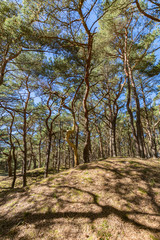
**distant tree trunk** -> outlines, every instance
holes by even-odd
[[[30,150],[29,148],[30,152],[28,155],[28,159],[27,168],[29,170],[31,170],[31,166],[33,159],[33,152],[32,148],[31,137],[29,140],[30,146]],[[29,151],[28,150],[28,152],[29,152]]]
[[[13,180],[11,188],[14,188],[15,183],[16,179],[16,174],[17,164],[17,160],[15,154],[15,148],[12,136],[13,128],[13,126],[15,118],[15,112],[13,112],[9,110],[5,107],[1,105],[1,107],[2,107],[10,114],[12,119],[10,125],[9,137],[10,145],[10,152],[8,156],[8,166],[9,176],[12,176],[12,158],[14,161],[14,173]],[[13,151],[13,156],[12,154]]]
[[[13,146],[13,153],[14,167],[14,173],[13,177],[12,186],[11,188],[14,188],[16,179],[16,175],[17,165],[17,159],[15,153],[15,146]]]
[[[8,176],[11,177],[12,175],[12,154],[11,150],[10,150],[7,161],[8,165]]]
[[[113,144],[112,139],[113,141],[112,136],[112,130],[110,125],[109,133],[110,137],[109,148],[109,156],[112,157],[113,155],[113,146],[112,148]],[[111,126],[111,123],[110,124]]]
[[[36,159],[35,155],[33,155],[33,157],[34,169],[38,168],[37,167],[37,163],[35,162],[37,162]]]
[[[112,156],[115,157],[117,156],[117,152],[116,139],[116,118],[113,118],[112,122],[111,123],[111,134],[112,142],[111,140],[112,144]]]
[[[57,173],[58,171],[57,172],[58,161],[58,149],[56,144],[56,146],[55,159],[54,164],[54,168]]]
[[[33,168],[36,169],[37,168],[36,159],[33,148],[33,144],[31,139],[30,137],[30,142],[31,154],[31,158],[33,162]]]
[[[133,135],[134,141],[135,139],[136,148],[138,151],[138,155],[141,156],[141,154],[139,142],[137,137],[136,130],[134,124],[134,120],[132,111],[130,107],[131,97],[131,91],[130,82],[128,78],[128,88],[127,103],[127,108],[130,118],[130,122]]]
[[[71,151],[72,157],[72,167],[74,168],[75,167],[74,154],[73,150]]]
[[[59,137],[58,146],[58,158],[57,169],[58,173],[60,171],[61,157],[61,151],[60,153],[61,145],[60,147],[61,141]],[[60,137],[61,137],[61,136],[60,135]]]
[[[70,140],[71,133],[72,134],[76,133],[75,132],[76,126],[75,118],[74,117],[74,121],[73,125],[72,130],[67,130],[66,135],[66,140],[68,144],[72,149],[74,154],[74,166],[77,166],[79,164],[78,157],[78,153],[76,145],[77,144],[79,143],[76,141],[76,144],[75,144],[71,141]],[[77,141],[78,139],[76,138]]]
[[[108,129],[107,134],[106,133],[107,137],[105,143],[106,152],[106,156],[109,157],[110,155],[110,129]]]
[[[51,145],[52,152],[52,156],[51,157],[52,161],[52,165],[53,171],[56,171],[56,163],[55,165],[56,161],[56,140],[55,135],[53,140],[52,138],[52,147]]]
[[[150,156],[153,157],[158,158],[158,154],[156,141],[155,132],[154,130],[152,131],[153,126],[152,128],[151,124],[149,120],[149,117],[147,108],[145,95],[144,93],[143,84],[141,83],[142,96],[144,105],[145,115],[146,122],[147,126],[147,133],[149,138],[150,148]]]
[[[23,154],[24,152],[23,163],[23,187],[25,187],[27,183],[26,179],[26,175],[27,161],[27,135],[26,126],[27,122],[26,111],[24,111],[24,117],[23,132],[23,143],[24,147]]]
[[[10,127],[10,139],[12,154],[14,163],[14,167],[13,176],[12,184],[11,188],[14,188],[16,179],[17,162],[17,160],[15,152],[15,148],[14,143],[12,137],[12,130],[15,116],[15,112],[14,114],[10,112],[10,113],[12,117],[12,119]]]
[[[27,169],[30,170],[31,168],[32,156],[33,155],[28,155],[30,156],[29,159],[28,163],[27,166],[28,164]]]
[[[118,105],[117,101],[120,96],[122,92],[122,90],[124,86],[124,84],[120,84],[119,90],[120,89],[118,93],[114,99],[114,101],[112,98],[111,89],[109,85],[109,83],[107,80],[107,86],[108,98],[108,102],[106,104],[109,108],[109,116],[107,116],[106,111],[105,109],[105,116],[108,122],[109,122],[110,134],[110,155],[111,157],[115,157],[117,156],[116,135],[116,124],[118,112],[120,107]],[[121,81],[122,83],[122,80]]]
[[[130,67],[127,68],[129,68],[129,72],[132,85],[134,95],[136,103],[136,113],[137,121],[136,119],[137,133],[137,137],[139,145],[140,151],[140,157],[145,158],[144,147],[144,142],[143,129],[141,119],[141,114],[140,116],[141,111],[140,106],[138,95],[137,93],[135,84],[133,78],[132,73]]]
[[[97,123],[96,125],[96,127],[99,137],[99,145],[100,157],[103,158],[104,158],[104,154],[103,145],[102,133],[101,132],[100,125],[99,127]]]
[[[48,143],[47,156],[45,164],[45,172],[44,177],[47,177],[48,176],[48,172],[49,168],[50,157],[52,142],[52,136],[54,135],[53,128],[53,124],[55,120],[59,117],[60,113],[61,106],[59,107],[59,111],[57,115],[54,118],[50,119],[52,115],[52,108],[53,100],[51,104],[50,103],[51,99],[52,101],[52,82],[47,84],[49,84],[50,93],[49,91],[49,96],[47,102],[47,107],[49,111],[49,113],[46,119],[45,118],[45,123],[47,128],[48,136]]]
[[[39,155],[38,163],[38,167],[41,168],[42,166],[42,162],[41,158],[42,160],[41,148],[42,140],[40,139],[38,146],[38,157]]]
[[[70,146],[68,149],[69,163],[69,168],[71,168],[72,160],[72,156],[70,155],[72,155]]]
[[[65,148],[65,151],[64,151],[64,168],[67,169],[67,149]],[[64,146],[65,147],[65,146]]]
[[[118,154],[117,152],[118,156],[121,156],[122,155],[121,150],[121,141],[119,136],[118,135],[117,146]]]
[[[39,130],[40,138],[38,145],[38,167],[41,168],[42,166],[42,154],[41,150],[42,140],[42,130],[41,121],[39,121],[39,128],[40,126]]]
[[[131,88],[129,75],[128,71],[127,62],[127,45],[128,33],[126,28],[125,30],[125,35],[124,50],[124,54],[123,58],[124,57],[123,61],[124,65],[124,71],[126,76],[128,89],[127,100],[127,105],[126,103],[128,113],[129,113],[130,118],[130,122],[132,130],[134,141],[135,139],[136,149],[138,149],[138,152],[140,156],[140,151],[139,144],[136,133],[136,130],[134,124],[134,120],[132,111],[130,107],[131,99]]]
[[[79,127],[77,123],[75,127],[76,135],[76,149],[78,149],[79,137]],[[79,161],[78,150],[77,153],[77,165],[79,165]]]
[[[158,158],[158,153],[156,139],[155,129],[153,129],[152,136],[151,142],[152,140],[151,145],[151,147],[153,155],[154,158]]]
[[[128,136],[128,156],[135,157],[135,152],[134,151],[132,139],[130,131],[130,126],[128,123],[128,130],[127,128]]]
[[[44,177],[48,177],[49,163],[51,150],[52,138],[52,134],[53,133],[49,132],[48,139],[48,145],[47,154],[47,158],[45,164],[45,173]]]
[[[27,98],[25,102],[23,117],[23,148],[24,146],[23,153],[23,186],[24,188],[27,184],[26,174],[27,168],[27,149],[28,151],[27,146],[27,109],[30,97],[30,93],[28,85],[28,82],[29,76],[27,76],[26,79],[25,83],[27,92]]]

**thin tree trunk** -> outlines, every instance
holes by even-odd
[[[100,142],[99,140],[99,142],[100,146],[99,144],[100,156],[102,158],[104,158],[104,154],[103,145],[103,141],[101,131],[99,126],[97,124],[96,127],[99,137]]]
[[[12,175],[12,151],[10,150],[7,161],[8,165],[8,176],[11,177]]]
[[[24,152],[23,163],[23,187],[25,187],[27,183],[26,179],[26,175],[27,161],[27,138],[26,140],[27,135],[26,126],[27,122],[26,117],[26,110],[24,113],[24,118],[23,133],[23,141],[24,147],[23,154]]]
[[[89,131],[89,120],[87,102],[88,97],[90,88],[89,80],[91,60],[92,52],[92,36],[93,35],[89,34],[88,39],[88,57],[86,61],[86,65],[85,76],[84,80],[86,85],[86,88],[83,100],[84,117],[85,119],[84,128],[86,136],[83,152],[83,159],[85,163],[88,163],[90,161],[89,158],[89,154],[91,150],[90,129]]]
[[[60,148],[60,144],[61,142],[59,138],[58,151],[58,161],[57,170],[59,173],[60,169],[61,159]],[[61,136],[60,135],[60,137],[61,137]]]
[[[41,146],[42,140],[40,140],[38,145],[38,149],[39,161],[38,159],[39,163],[38,161],[38,167],[41,168],[42,166],[42,162],[41,161],[42,157],[41,150]]]
[[[51,149],[52,138],[52,134],[50,131],[49,135],[48,142],[47,157],[45,165],[45,172],[44,176],[45,178],[48,177],[49,164]]]
[[[69,170],[71,165],[70,152],[70,147],[68,145],[68,158]]]
[[[139,145],[140,151],[140,157],[144,158],[145,157],[144,148],[144,142],[143,129],[141,121],[141,117],[140,113],[141,113],[140,105],[138,95],[136,90],[136,86],[133,78],[131,69],[129,65],[128,63],[128,65],[129,73],[132,85],[134,95],[136,103],[136,113],[137,121],[136,119],[137,133],[137,137]]]
[[[17,165],[17,159],[15,153],[15,148],[13,145],[13,153],[14,167],[14,172],[12,173],[14,173],[13,177],[12,186],[10,187],[14,188],[16,179],[16,175]]]
[[[133,80],[129,79],[132,77],[131,70],[129,64],[127,50],[128,52],[127,46],[128,34],[127,29],[125,29],[125,33],[124,50],[124,57],[123,55],[124,59],[123,58],[124,62],[124,71],[126,76],[128,88],[127,101],[127,110],[129,114],[130,118],[132,131],[136,146],[136,148],[138,151],[138,155],[141,156],[141,150],[139,140],[138,133],[136,131],[134,124],[134,120],[132,111],[130,107],[131,99],[131,81]],[[137,125],[138,127],[138,122]]]
[[[109,156],[112,157],[113,157],[113,144],[112,140],[113,142],[112,136],[112,132],[111,121],[110,123],[110,127],[109,131],[110,135],[109,133],[110,138],[109,147]]]
[[[112,145],[112,153],[113,157],[116,157],[117,156],[117,152],[116,139],[116,121],[114,118],[111,123],[111,131]]]
[[[24,156],[23,157],[23,186],[24,188],[27,184],[26,174],[27,168],[27,149],[28,151],[27,146],[27,109],[30,97],[30,93],[28,85],[28,82],[29,76],[26,77],[26,83],[25,81],[27,93],[27,98],[25,102],[24,110],[23,129],[23,148],[24,146],[23,152]]]
[[[153,157],[157,158],[158,156],[157,146],[155,138],[155,134],[153,130],[152,132],[152,128],[149,120],[148,110],[147,109],[145,96],[142,83],[141,84],[142,96],[144,105],[145,115],[146,122],[147,126],[147,132],[149,139],[150,145],[150,149],[152,149],[148,152],[150,152],[150,156]]]

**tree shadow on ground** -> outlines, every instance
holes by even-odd
[[[159,197],[157,193],[160,185],[160,176],[157,167],[149,166],[143,162],[132,161],[132,162],[126,160],[126,162],[116,161],[103,162],[83,165],[75,169],[68,175],[56,179],[56,181],[53,185],[53,178],[48,179],[41,184],[43,188],[39,195],[42,194],[42,200],[39,200],[36,196],[33,200],[32,204],[28,206],[27,211],[20,211],[10,218],[0,219],[0,228],[1,236],[7,236],[7,230],[8,232],[8,236],[16,236],[19,230],[18,227],[22,225],[34,225],[38,232],[51,226],[61,225],[62,228],[68,224],[80,231],[80,225],[79,221],[81,220],[81,224],[91,224],[100,219],[106,219],[110,216],[115,216],[122,222],[140,230],[146,230],[155,235],[153,236],[160,238],[160,227],[158,224],[158,220],[160,224],[160,212]],[[38,188],[35,192],[26,190],[23,195],[28,202],[33,197],[33,194],[38,194]],[[99,188],[95,181],[98,176],[101,180]],[[93,182],[89,187],[88,182],[85,186],[85,181],[89,181],[92,176]],[[115,204],[110,202],[110,196],[114,197]],[[78,175],[81,171],[83,177],[81,181]],[[73,236],[75,240],[77,232]],[[85,173],[88,177],[84,178]],[[49,188],[48,192],[44,190]],[[55,210],[52,208],[58,206]],[[29,239],[25,237],[20,239]],[[44,212],[40,212],[45,208]],[[71,219],[74,222],[70,223]],[[95,173],[99,174],[97,177]],[[11,230],[17,228],[12,232]]]

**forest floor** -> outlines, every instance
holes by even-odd
[[[9,190],[8,185],[12,181],[6,176],[0,176],[0,239],[3,240],[41,240],[132,240],[160,240],[160,160],[142,160],[134,158],[111,158],[104,160],[80,165],[75,168],[51,175],[47,179],[43,179],[43,174],[38,174],[37,170],[32,172],[29,178],[27,188],[22,188],[18,187],[14,190]],[[19,185],[21,180],[18,178]]]

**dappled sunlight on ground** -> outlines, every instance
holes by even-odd
[[[0,210],[0,237],[5,240],[8,239],[44,239],[48,240],[55,239],[108,240],[145,240],[156,240],[160,239],[160,162],[157,160],[145,160],[125,158],[111,158],[104,161],[95,162],[81,165],[76,168],[53,175],[46,179],[41,179],[37,184],[31,184],[24,189],[20,189],[2,192],[0,196],[1,205]]]

